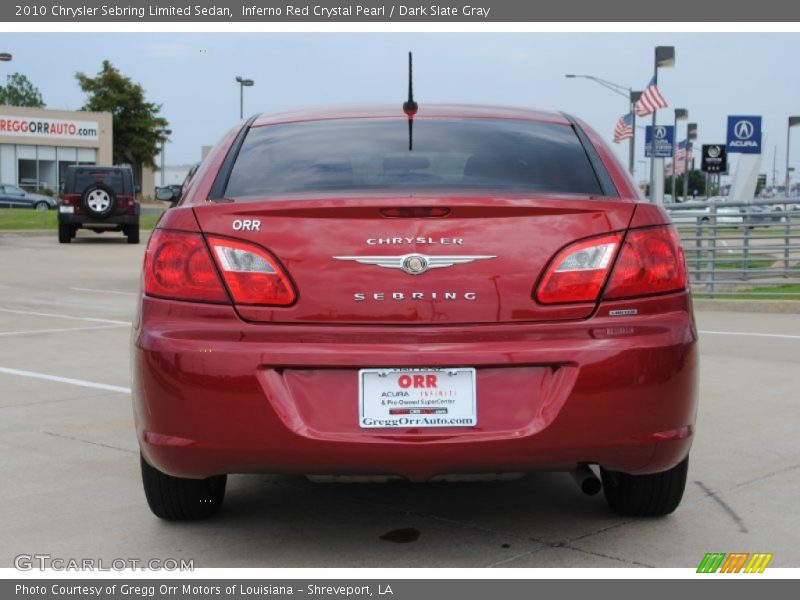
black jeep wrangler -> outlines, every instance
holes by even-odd
[[[74,165],[67,168],[63,192],[58,215],[58,237],[60,243],[70,243],[79,228],[91,229],[97,233],[109,231],[121,231],[126,236],[129,244],[138,244],[140,236],[140,204],[136,201],[132,170],[128,167],[101,166],[89,165]]]

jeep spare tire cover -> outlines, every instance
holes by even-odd
[[[101,183],[97,183],[90,186],[84,190],[82,199],[84,208],[91,217],[100,218],[106,217],[111,214],[116,203],[116,196],[113,190],[109,187]]]

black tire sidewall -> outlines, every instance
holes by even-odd
[[[137,225],[130,226],[125,233],[126,233],[128,244],[138,244],[140,241],[140,229],[139,224],[135,224]]]

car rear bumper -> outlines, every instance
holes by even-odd
[[[241,321],[232,308],[144,298],[133,334],[133,404],[139,442],[147,462],[167,473],[185,478],[237,472],[399,475],[419,482],[435,475],[569,469],[584,462],[632,473],[660,472],[672,467],[688,455],[695,422],[697,359],[696,338],[688,293],[650,299],[602,304],[593,318],[578,322],[471,326],[397,327],[252,324]],[[440,367],[445,366],[476,367],[478,426],[469,428],[365,429],[358,428],[358,369],[368,367]],[[637,307],[637,316],[608,317],[608,309]]]

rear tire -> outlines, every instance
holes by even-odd
[[[127,244],[138,244],[140,241],[140,229],[139,224],[134,225],[127,229],[126,233],[127,237]]]
[[[192,479],[170,476],[149,465],[140,454],[141,473],[146,498],[150,509],[157,517],[167,520],[194,520],[210,518],[218,512],[224,499],[227,476],[222,474],[205,479]]]
[[[66,244],[70,243],[74,235],[72,228],[68,225],[59,224],[58,229],[58,239],[59,243]]]
[[[610,508],[621,515],[632,516],[662,516],[672,513],[679,505],[684,492],[688,469],[688,457],[671,469],[660,473],[645,475],[633,475],[601,468],[601,473],[605,497]]]

